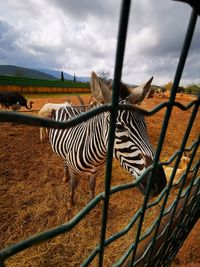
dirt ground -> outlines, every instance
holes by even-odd
[[[53,153],[47,139],[41,143],[39,139],[39,129],[36,127],[5,123],[0,123],[0,130],[0,211],[0,249],[38,233],[52,228],[69,221],[74,216],[86,205],[89,199],[87,181],[82,180],[76,192],[76,205],[72,210],[68,210],[66,206],[68,193],[68,186],[62,182],[63,170],[63,160]],[[70,232],[29,249],[17,254],[6,261],[6,266],[19,267],[80,266],[80,264],[96,245],[99,241],[101,220],[101,202],[81,223]],[[141,205],[143,199],[137,189],[132,189],[112,196],[110,202],[108,229],[107,236],[113,234],[122,229]],[[178,109],[174,108],[166,136],[161,159],[166,160],[179,148],[191,111],[183,112]],[[200,266],[200,221],[198,221],[173,262],[171,266],[192,267]],[[146,117],[148,132],[152,142],[156,148],[165,110],[163,110],[150,117]],[[109,247],[105,252],[105,266],[112,266],[112,264],[128,246],[131,241],[131,235],[136,233],[132,232],[123,238],[122,242],[113,247]],[[37,112],[44,103],[61,103],[66,101],[66,97],[54,98],[34,98],[33,110],[30,114],[23,108],[20,112],[37,116]],[[130,176],[114,161],[112,186],[132,181]],[[160,103],[167,100],[168,96],[157,96],[146,100],[142,107],[149,110]],[[200,132],[200,111],[188,139],[188,146],[195,140]],[[103,173],[97,181],[96,195],[104,190],[103,178]],[[177,95],[177,100],[184,104],[190,103],[193,97]],[[159,213],[158,209],[152,209],[145,219],[149,223],[152,219],[151,215]],[[71,99],[74,104],[79,104],[77,99],[74,95]],[[90,95],[83,98],[86,105],[89,101]],[[94,261],[93,266],[97,266],[97,261]],[[200,150],[196,156],[200,158]]]

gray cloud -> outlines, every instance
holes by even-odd
[[[51,0],[47,2],[52,3],[55,7],[59,8],[65,15],[72,17],[79,20],[83,20],[86,19],[91,16],[96,17],[100,17],[100,18],[112,20],[113,16],[117,17],[116,16],[116,10],[120,9],[115,7],[119,7],[120,0],[111,1],[107,1],[106,3],[103,1],[99,1],[84,0],[80,1],[62,0]]]
[[[0,0],[1,7],[0,14],[0,64],[10,64],[38,68],[52,68],[65,71],[69,73],[75,73],[79,76],[90,75],[91,70],[97,71],[102,70],[109,71],[112,75],[114,68],[116,47],[120,7],[121,0],[108,0],[104,2],[100,0],[79,0],[75,1],[69,0],[45,0],[35,1],[31,0],[23,1],[18,0],[12,1],[8,1]],[[138,0],[132,2],[126,46],[123,74],[123,81],[130,83],[140,83],[149,78],[150,75],[154,75],[154,82],[163,84],[174,78],[174,74],[180,54],[191,11],[189,5],[184,4],[173,1]],[[199,82],[200,48],[200,24],[198,21],[191,48],[183,74],[182,83]]]
[[[16,40],[18,35],[14,28],[5,21],[1,20],[0,21],[0,33],[1,31],[0,40],[0,45],[1,49],[5,50],[8,49],[8,51],[14,48],[14,40]]]

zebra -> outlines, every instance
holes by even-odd
[[[89,179],[90,199],[94,198],[95,190],[96,178],[105,164],[106,160],[108,142],[110,118],[110,112],[106,111],[94,116],[87,120],[75,126],[65,129],[59,129],[51,128],[49,132],[49,141],[54,152],[64,159],[69,171],[69,179],[70,195],[69,206],[74,205],[74,197],[75,189],[78,183],[77,177],[87,176]],[[120,163],[122,167],[128,171],[136,180],[146,168],[152,165],[155,154],[155,150],[149,140],[144,117],[142,113],[137,109],[119,109],[117,114],[114,146],[113,155]],[[99,104],[111,102],[111,91],[107,85],[101,81],[94,71],[91,75],[91,89],[93,96]],[[136,98],[129,87],[122,83],[120,89],[119,104],[131,104],[135,105],[139,103],[144,96],[143,92],[148,93],[153,77],[136,91],[141,92],[141,98]],[[166,177],[162,166],[158,166],[155,172],[150,193],[151,196],[156,196],[162,191],[166,184]],[[57,121],[66,121],[82,113],[73,107],[67,106],[55,111],[51,118]],[[145,193],[149,176],[149,173],[139,184],[139,188],[144,195]]]

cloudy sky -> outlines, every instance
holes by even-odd
[[[90,76],[91,70],[109,72],[113,76],[121,0],[23,0],[0,0],[0,65],[6,64],[32,68],[47,68],[61,70],[77,76]],[[123,81],[128,83],[139,84],[143,82],[153,75],[155,84],[164,84],[173,80],[175,71],[191,12],[189,5],[169,0],[132,0],[123,72]],[[191,48],[182,79],[180,84],[200,83],[200,22],[198,20]]]

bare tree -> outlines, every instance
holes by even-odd
[[[112,83],[112,80],[110,76],[110,72],[107,72],[103,70],[98,72],[97,73],[97,74],[100,79],[103,83],[110,84]]]

